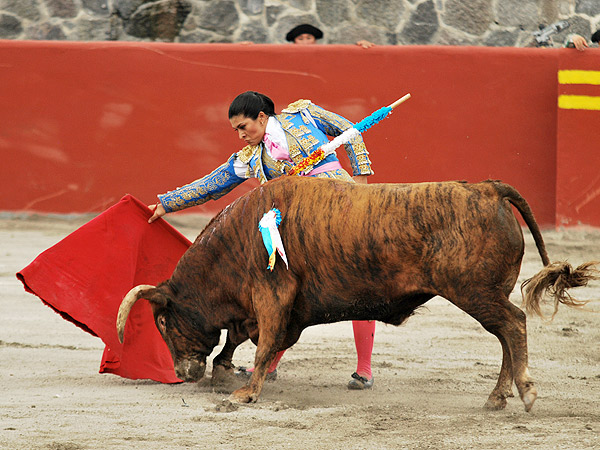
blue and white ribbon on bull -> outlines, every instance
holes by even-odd
[[[269,255],[269,264],[267,268],[268,270],[273,271],[276,260],[276,254],[278,253],[283,260],[288,270],[289,270],[288,261],[278,229],[281,222],[281,213],[277,208],[273,208],[263,215],[262,219],[259,222],[259,229],[262,235],[263,241]]]

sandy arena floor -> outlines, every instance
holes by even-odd
[[[0,448],[13,450],[146,449],[396,449],[600,449],[600,281],[573,292],[578,298],[590,300],[587,312],[562,307],[552,324],[531,316],[528,321],[530,371],[537,383],[539,395],[531,413],[526,413],[518,397],[510,399],[506,410],[491,412],[482,408],[497,379],[501,361],[501,344],[472,319],[444,299],[436,298],[400,328],[378,324],[373,359],[375,385],[371,391],[347,391],[346,384],[355,368],[355,353],[350,322],[307,328],[298,343],[286,353],[279,367],[279,380],[266,384],[258,403],[229,409],[218,406],[236,386],[213,388],[209,383],[168,385],[147,381],[135,381],[98,373],[103,343],[60,318],[36,297],[26,293],[14,274],[89,218],[33,217],[22,218],[6,217],[0,220]],[[573,265],[600,258],[600,230],[580,229],[543,232],[551,260],[568,259]],[[541,262],[530,235],[526,233],[527,249],[519,283],[542,268]],[[177,216],[170,221],[191,240],[204,228],[202,216]],[[254,346],[246,342],[235,355],[235,365],[252,365]],[[511,300],[520,305],[521,297],[517,288]]]

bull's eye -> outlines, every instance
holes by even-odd
[[[164,333],[166,332],[166,318],[163,316],[159,316],[158,319],[158,325],[161,332]]]

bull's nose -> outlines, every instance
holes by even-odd
[[[206,363],[192,360],[185,360],[176,365],[175,370],[177,377],[185,381],[190,382],[197,381],[201,379],[204,375],[206,367]]]

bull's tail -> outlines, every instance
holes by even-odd
[[[566,289],[577,287],[586,286],[590,280],[598,279],[598,272],[594,266],[599,263],[595,261],[582,264],[575,269],[567,262],[556,262],[548,265],[530,279],[524,281],[521,286],[521,290],[523,297],[523,305],[529,314],[534,313],[543,318],[544,317],[539,304],[547,293],[554,299],[554,310],[551,319],[552,320],[556,314],[560,303],[573,307],[583,307],[588,301],[580,301],[571,296]]]
[[[567,289],[577,287],[586,286],[590,280],[598,279],[598,271],[594,266],[600,262],[595,261],[582,264],[575,269],[568,262],[550,262],[540,230],[529,205],[516,189],[507,184],[496,182],[495,186],[499,193],[511,203],[520,213],[533,236],[544,266],[542,270],[531,278],[522,282],[521,289],[523,297],[523,306],[529,314],[534,313],[543,318],[544,316],[541,310],[540,304],[546,293],[554,299],[554,309],[552,319],[556,314],[560,303],[573,307],[583,307],[588,302],[577,300],[568,293]]]
[[[515,188],[507,184],[499,182],[494,182],[495,187],[501,196],[508,200],[519,212],[531,232],[544,266],[550,265],[550,260],[538,225],[531,209],[527,202]]]

